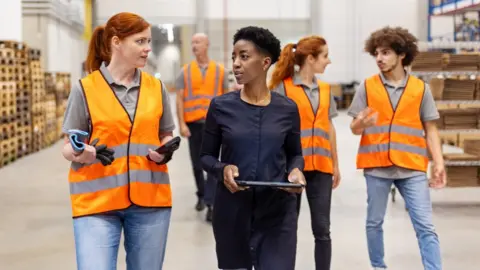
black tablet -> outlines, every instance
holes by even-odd
[[[237,185],[243,187],[256,187],[254,186],[262,187],[266,187],[285,188],[300,188],[305,187],[301,184],[286,182],[270,182],[254,181],[250,181],[236,180]]]
[[[155,150],[156,152],[160,154],[171,153],[175,151],[180,147],[180,143],[181,139],[178,135],[177,137],[175,137],[160,147]]]

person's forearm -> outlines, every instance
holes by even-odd
[[[429,124],[427,129],[426,130],[427,146],[429,151],[430,151],[433,160],[436,165],[443,165],[444,161],[442,151],[442,147],[440,141],[437,127],[432,123],[433,124]]]
[[[223,178],[223,172],[224,168],[229,164],[224,163],[220,161],[216,158],[212,156],[205,154],[201,156],[201,161],[202,167],[206,172]]]
[[[354,135],[361,135],[363,133],[364,129],[364,127],[363,127],[360,119],[355,118],[352,122],[350,126],[350,128],[351,130]]]
[[[176,97],[177,116],[178,120],[180,126],[181,125],[185,124],[184,117],[184,108],[183,91],[178,91]]]
[[[162,132],[159,137],[161,142],[161,145],[165,144],[167,142],[173,138],[173,132]]]
[[[330,129],[329,133],[331,148],[332,159],[333,167],[335,167],[339,166],[338,159],[337,149],[336,138],[336,130],[332,122],[330,122]]]

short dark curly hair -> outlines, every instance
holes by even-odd
[[[281,48],[279,39],[271,32],[267,29],[261,27],[253,26],[248,26],[240,29],[236,32],[233,38],[233,45],[240,40],[247,40],[255,44],[257,48],[262,52],[268,55],[271,59],[272,65],[278,61],[281,52]]]
[[[403,66],[409,66],[414,60],[418,53],[418,48],[417,44],[418,40],[415,36],[408,32],[408,30],[400,27],[387,27],[389,26],[383,28],[372,33],[365,43],[365,51],[369,53],[370,55],[375,56],[376,49],[379,47],[387,47],[392,49],[397,54],[405,54],[405,58],[401,61]]]

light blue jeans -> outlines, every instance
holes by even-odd
[[[171,208],[144,208],[132,206],[124,210],[114,211],[108,213],[76,218],[73,219],[74,231],[76,248],[77,266],[77,270],[115,270],[117,267],[117,259],[122,229],[124,229],[124,243],[126,254],[126,262],[128,270],[161,270],[163,263],[171,213]]]
[[[404,179],[393,180],[366,175],[368,199],[368,205],[366,226],[366,230],[370,261],[373,267],[382,268],[387,268],[384,259],[384,244],[383,231],[382,227],[386,210],[389,194],[391,190],[391,185],[395,184],[405,201],[418,241],[423,264],[425,270],[441,270],[442,266],[439,240],[432,222],[432,208],[428,183],[428,179],[425,175]]]

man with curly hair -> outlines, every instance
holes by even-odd
[[[353,133],[362,136],[357,157],[357,169],[363,169],[366,180],[368,200],[366,228],[368,247],[371,264],[375,269],[386,269],[384,257],[383,223],[389,194],[392,183],[397,187],[404,199],[417,236],[424,268],[430,270],[442,270],[439,240],[432,222],[432,208],[429,187],[442,188],[447,183],[438,131],[434,121],[440,117],[428,84],[410,74],[404,69],[411,64],[418,53],[417,39],[405,29],[386,27],[372,33],[365,44],[365,51],[374,57],[380,72],[366,79],[360,86],[355,95],[348,114],[354,118],[350,126]],[[429,183],[426,173],[429,161],[428,155],[429,151],[434,163],[432,179]]]

